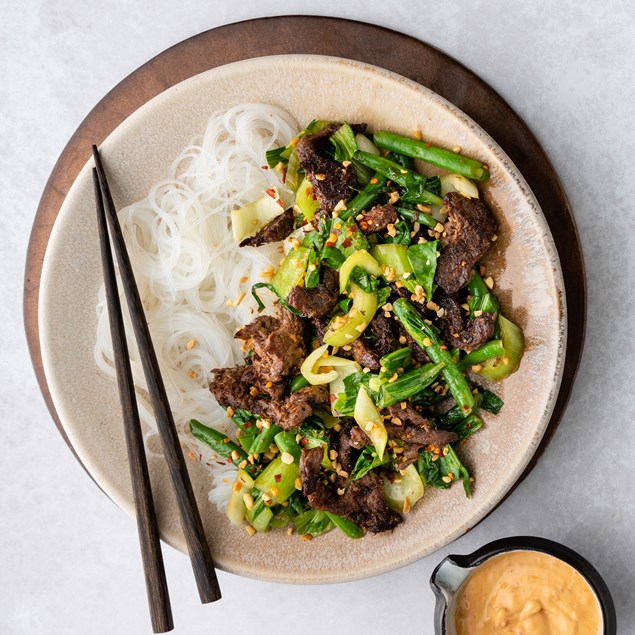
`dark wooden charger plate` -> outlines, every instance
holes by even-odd
[[[67,193],[91,153],[91,145],[100,143],[135,110],[160,93],[183,80],[218,66],[245,59],[276,54],[305,54],[328,55],[357,60],[387,69],[422,84],[450,101],[473,119],[493,137],[517,166],[531,187],[542,208],[552,232],[562,266],[568,315],[567,344],[562,382],[551,419],[541,442],[532,459],[508,495],[531,471],[549,443],[560,421],[570,396],[583,348],[586,320],[586,277],[579,238],[570,206],[557,174],[536,138],[525,123],[491,87],[460,63],[430,45],[400,33],[369,24],[336,18],[307,16],[284,16],[250,20],[213,29],[190,38],[163,52],[132,73],[105,96],[86,117],[63,150],[47,182],[35,218],[27,254],[24,288],[24,320],[31,358],[41,390],[58,429],[77,458],[61,424],[50,395],[42,364],[38,323],[38,301],[42,264],[52,228]]]

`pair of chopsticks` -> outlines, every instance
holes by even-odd
[[[201,601],[205,604],[220,599],[221,594],[213,562],[198,509],[146,320],[143,307],[108,183],[97,147],[93,145],[92,150],[96,167],[93,174],[102,262],[119,395],[123,412],[124,426],[146,585],[152,624],[155,633],[173,630],[173,621],[146,458],[135,393],[108,229],[117,261],[157,425],[171,481],[176,497],[179,514]]]

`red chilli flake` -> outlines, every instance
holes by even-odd
[[[253,424],[251,422],[247,422],[245,423],[244,424],[244,428],[248,429],[252,427]]]
[[[265,190],[265,193],[271,197],[275,199],[276,199],[276,190],[272,188],[268,188],[270,189]]]
[[[338,397],[334,394],[331,394],[329,397],[331,403],[335,402],[337,398]]]
[[[276,483],[280,482],[282,475],[280,474],[275,474],[274,477],[274,479]]]
[[[269,168],[268,165],[263,165],[262,164],[261,169],[266,170],[270,169]]]
[[[429,142],[428,142],[424,145],[428,148],[432,146],[433,145],[431,141]]]
[[[347,247],[351,246],[352,242],[350,238],[345,238],[342,243],[342,246],[345,248],[349,248]]]

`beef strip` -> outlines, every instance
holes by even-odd
[[[295,149],[300,163],[313,187],[313,192],[323,209],[331,212],[340,200],[348,200],[357,184],[357,176],[353,165],[344,166],[326,155],[325,150],[331,145],[329,139],[341,124],[331,124],[315,134],[306,134],[298,142]]]
[[[349,421],[342,424],[342,428],[339,433],[335,448],[338,453],[337,461],[341,464],[343,469],[350,474],[356,462],[358,455],[358,450],[362,449],[369,441],[369,439],[362,429],[353,421]]]
[[[389,353],[397,348],[397,341],[393,332],[392,320],[384,316],[383,312],[379,311],[373,318],[361,337],[351,343],[352,348],[353,358],[364,367],[370,368],[373,372],[380,370],[380,358]]]
[[[275,218],[262,228],[254,236],[244,239],[239,245],[240,247],[251,246],[258,246],[267,243],[282,241],[294,231],[294,216],[292,208],[289,208]]]
[[[313,508],[330,512],[344,517],[358,524],[367,531],[377,533],[393,529],[403,520],[401,516],[389,508],[386,504],[382,479],[374,470],[369,471],[365,476],[348,484],[343,495],[337,495],[325,481],[320,470],[321,463],[323,456],[323,449],[318,447],[308,450],[303,450],[300,462],[300,468],[303,490]]]
[[[209,388],[219,404],[236,409],[242,409],[254,412],[258,399],[250,393],[250,387],[255,385],[257,378],[257,373],[251,364],[234,367],[215,369],[213,370],[214,376]]]
[[[469,281],[472,268],[481,257],[486,253],[497,230],[497,224],[493,216],[485,204],[478,198],[469,199],[456,192],[449,192],[442,201],[448,212],[449,216],[446,222],[442,236],[443,251],[438,259],[435,280],[446,293],[451,294],[455,293]]]
[[[402,283],[400,287],[394,282],[390,282],[389,285],[391,289],[392,293],[389,300],[393,303],[395,299],[404,298],[410,300],[412,293]]]
[[[495,327],[495,318],[491,313],[486,313],[474,318],[466,325],[456,296],[451,296],[441,292],[438,296],[438,303],[444,310],[444,314],[438,321],[446,343],[451,348],[459,348],[468,353],[478,348],[490,340],[494,333]]]
[[[321,272],[320,281],[316,287],[312,289],[307,289],[303,287],[295,286],[289,294],[287,298],[287,303],[300,312],[303,316],[313,318],[320,318],[325,316],[330,313],[337,303],[339,291],[339,275],[335,270],[327,266],[323,266]]]
[[[389,224],[393,224],[398,221],[398,216],[394,206],[390,204],[384,205],[376,205],[369,210],[361,213],[362,218],[357,220],[358,225],[361,231],[366,235],[372,234],[386,229]]]
[[[307,386],[291,394],[283,400],[273,400],[267,401],[263,400],[257,405],[260,414],[272,420],[285,430],[293,429],[299,427],[308,417],[314,413],[316,406],[330,404],[330,395],[327,385]]]
[[[274,382],[280,382],[283,378],[293,374],[306,356],[306,350],[304,340],[304,329],[302,320],[283,307],[279,307],[277,316],[261,316],[237,332],[235,337],[246,341],[250,340],[253,348],[252,364],[263,380]]]
[[[231,368],[215,369],[210,389],[214,396],[221,405],[238,409],[244,409],[276,423],[285,430],[296,428],[303,423],[306,418],[313,414],[315,406],[329,404],[329,392],[327,386],[308,386],[290,395],[285,394],[289,390],[285,382],[268,386],[269,382],[263,383],[262,378],[251,363]]]
[[[427,420],[408,404],[405,409],[398,404],[389,407],[388,410],[392,417],[402,421],[401,425],[391,422],[384,422],[389,438],[404,440],[404,451],[401,455],[397,469],[402,470],[415,461],[421,448],[430,445],[440,448],[457,440],[457,435],[453,432],[432,428]]]

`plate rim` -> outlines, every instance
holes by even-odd
[[[488,512],[484,513],[480,520],[484,518],[503,501],[506,497],[518,484],[524,477],[524,474],[521,474],[516,481],[510,488],[508,493],[504,496],[501,499],[498,503],[491,508]],[[527,468],[523,471],[527,473],[530,471],[534,457],[539,451],[540,442],[533,447],[533,453],[529,458],[527,464]],[[547,421],[544,427],[542,437],[548,436],[550,438],[551,434],[553,434],[553,429],[549,435],[551,424],[549,416],[547,416]],[[119,87],[118,87],[112,91],[100,102],[87,118],[88,120],[91,116],[99,106],[101,104],[105,101],[112,97],[112,93],[116,92]],[[537,205],[537,209],[542,211],[542,214],[545,219],[547,226],[549,226],[549,220],[546,215],[542,206],[538,200],[536,200]],[[564,380],[564,374],[566,363],[566,356],[564,356],[561,365],[561,369],[560,378]],[[27,260],[27,278],[29,273],[29,265],[33,266],[32,259],[31,247],[29,250],[29,257]],[[557,395],[549,402],[551,403],[552,415],[553,417],[553,412],[557,405],[558,396]],[[40,208],[38,210],[38,214],[36,217],[36,225],[39,218],[43,208],[43,203],[46,195],[46,191],[40,204]],[[195,36],[177,46],[181,46],[195,39],[210,33],[211,32],[206,32],[206,33]],[[69,446],[73,451],[72,445],[70,444],[61,424],[62,423],[58,423],[58,428],[59,426],[62,434],[66,439]],[[60,160],[61,161],[64,155],[67,151],[69,147],[79,132],[79,128],[78,130],[72,138],[67,147],[64,151]],[[400,75],[397,72],[390,69],[386,69],[383,67],[378,67],[382,70],[388,71],[389,74],[394,75]],[[562,284],[564,289],[566,290],[566,282],[564,274],[564,267],[562,273]],[[367,65],[376,66],[371,63],[364,60],[359,60],[363,65]],[[51,402],[49,406],[55,419],[55,409]],[[407,564],[418,558],[414,558],[406,562],[403,562],[396,566],[401,566]],[[139,73],[146,67],[144,66],[139,69],[133,73],[130,77],[134,76],[134,75]],[[25,318],[27,311],[27,301],[28,297],[25,293]],[[498,141],[494,139],[495,144],[499,147],[505,152],[505,148],[500,145]],[[524,171],[516,166],[517,171],[520,175],[524,176]],[[557,259],[562,267],[562,259],[556,252]],[[55,169],[47,186],[47,190],[51,183],[51,179],[52,180],[55,173]],[[529,194],[533,195],[531,186],[527,185]],[[452,104],[453,107],[461,111],[462,111],[462,107]],[[238,26],[236,25],[227,25],[227,27],[218,27],[222,29],[229,27],[233,27]],[[555,248],[557,253],[557,246],[555,240],[555,234],[553,237],[554,243]],[[46,386],[46,378],[44,375],[43,380],[44,380],[43,391]],[[479,128],[483,128],[477,120],[476,123]],[[567,328],[566,323],[565,321],[564,329],[566,334]],[[439,95],[446,101],[449,101],[443,95]],[[419,45],[428,46],[420,42],[416,41]],[[29,339],[29,344],[33,343],[32,342],[32,335]],[[39,274],[41,275],[42,271],[41,270],[41,261],[40,264]],[[119,124],[114,125],[111,131],[115,129]],[[437,92],[426,86],[427,90],[432,90],[432,92]],[[63,199],[65,199],[68,191],[64,193]],[[513,165],[514,163],[513,159],[510,158],[510,161]],[[565,350],[568,352],[569,347],[565,346]],[[77,177],[76,174],[72,181],[74,182]],[[367,577],[366,575],[356,576],[359,577]],[[164,53],[172,51],[174,49],[170,49]],[[568,387],[568,391],[570,394],[570,384]],[[356,579],[353,577],[349,577],[346,579]],[[238,23],[239,26],[246,23]],[[399,34],[395,34],[401,37],[405,37]],[[255,57],[263,57],[261,54]],[[80,128],[86,123],[86,119]],[[40,352],[40,364],[41,362],[41,350]],[[340,22],[349,22],[347,21],[343,21],[337,20]],[[154,60],[153,60],[147,64],[151,64]],[[582,270],[583,278],[584,276],[584,271]],[[486,134],[490,135],[485,129]],[[333,54],[327,57],[333,57]],[[151,100],[146,100],[145,104],[146,103]],[[33,357],[33,348],[31,351]],[[552,235],[555,233],[551,230]],[[368,27],[371,25],[363,25]],[[378,27],[370,27],[373,28],[380,28]],[[29,333],[28,328],[26,333]],[[40,379],[39,374],[37,379]],[[326,18],[326,20],[332,20],[327,18]],[[469,118],[474,119],[473,116]],[[468,118],[470,113],[465,113],[468,114]],[[270,21],[271,19],[265,19]],[[314,54],[313,52],[308,54]],[[416,80],[415,83],[419,83]],[[34,232],[35,230],[35,224],[34,226]],[[37,372],[37,366],[36,368],[36,374]],[[244,58],[247,59],[252,59],[250,58]],[[253,22],[252,20],[248,22]],[[409,77],[405,79],[410,79]],[[414,81],[413,79],[409,81]],[[124,80],[124,82],[126,81],[128,80]],[[534,198],[538,198],[534,196]],[[59,212],[59,208],[57,211]],[[50,394],[49,397],[50,400]],[[393,33],[395,32],[390,32]],[[177,47],[172,47],[175,48]],[[178,83],[180,82],[175,82]],[[57,165],[56,168],[57,170]],[[32,239],[33,241],[33,236]],[[39,279],[38,282],[39,284]],[[391,567],[394,568],[396,567]],[[260,577],[262,576],[257,576]],[[317,580],[320,581],[322,580]]]

